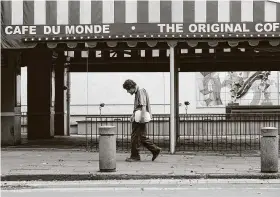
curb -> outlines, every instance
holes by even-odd
[[[197,152],[191,151],[178,151],[172,155],[179,156],[214,156],[235,157],[260,157],[260,153],[256,151],[252,152],[243,152],[241,155],[240,152],[231,152],[225,151],[213,152],[201,151]],[[41,148],[34,147],[36,148],[26,147],[1,147],[1,151],[10,152],[23,151],[38,152],[42,151],[43,152],[53,152],[51,151],[58,152],[72,152],[89,153],[98,154],[100,153],[96,150],[87,150],[84,148],[58,148],[60,147],[54,148],[45,148],[39,147]],[[117,150],[117,155],[126,154],[130,153],[128,152],[130,151],[121,150]],[[165,150],[162,150],[161,155],[171,155],[169,151]],[[140,151],[144,154],[150,154],[150,152],[146,150],[147,151]]]
[[[100,180],[135,180],[158,179],[280,179],[280,173],[273,174],[269,173],[266,174],[262,173],[260,174],[207,174],[185,175],[142,175],[130,174],[132,175],[124,174],[117,175],[111,174],[106,174],[102,175],[100,174],[54,174],[34,175],[7,175],[1,176],[1,181],[77,181]]]

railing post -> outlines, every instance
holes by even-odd
[[[177,42],[173,42],[171,40],[168,44],[170,48],[170,140],[170,153],[173,154],[175,153],[176,141],[176,107],[175,105],[177,104],[175,100],[175,90],[177,82],[176,84],[175,81],[175,56],[174,49],[177,44]]]

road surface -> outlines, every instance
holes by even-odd
[[[1,197],[83,197],[90,197],[94,196],[111,197],[136,197],[140,196],[151,197],[186,196],[203,197],[201,196],[214,197],[243,197],[241,196],[252,197],[260,196],[269,197],[279,197],[280,191],[280,180],[219,180],[198,180],[126,180],[120,181],[116,180],[106,181],[92,181],[62,182],[1,182]]]

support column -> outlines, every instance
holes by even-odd
[[[176,104],[178,105],[176,102],[176,81],[175,62],[175,49],[174,49],[177,44],[176,42],[169,41],[168,44],[170,48],[170,153],[173,154],[175,153],[176,143],[176,132],[177,128],[176,123],[176,112],[177,112],[176,108]]]
[[[66,125],[65,102],[65,93],[66,89],[65,82],[65,66],[64,66],[66,59],[64,55],[63,51],[59,52],[54,69],[55,71],[55,119],[54,124],[55,122],[55,135],[59,135],[62,136],[67,135]]]
[[[175,93],[175,115],[176,123],[175,121],[176,127],[176,142],[178,142],[180,137],[180,125],[179,108],[179,80],[180,62],[179,60],[180,56],[180,48],[179,50],[176,46],[174,49],[174,61],[175,59],[174,66],[174,73],[175,85],[174,89]]]
[[[6,145],[17,145],[21,143],[21,53],[17,51],[2,51],[1,57],[2,55],[1,76],[1,144],[5,146]]]
[[[71,89],[70,72],[69,65],[66,69],[65,83],[67,88],[67,91],[65,91],[65,102],[66,104],[65,109],[66,113],[66,117],[65,122],[66,120],[66,127],[68,137],[70,134],[70,107]]]
[[[54,117],[53,98],[52,91],[53,87],[52,58],[52,53],[49,49],[39,48],[34,49],[29,49],[25,55],[27,67],[27,100],[28,122],[28,140],[44,139],[48,139],[54,137]]]

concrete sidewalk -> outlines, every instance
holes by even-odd
[[[59,180],[95,180],[118,179],[153,179],[160,178],[169,179],[174,178],[197,179],[203,178],[216,179],[224,179],[228,178],[233,179],[239,178],[248,179],[271,179],[280,178],[280,173],[260,173],[260,157],[221,156],[195,155],[177,155],[161,154],[156,161],[152,162],[150,154],[141,154],[142,161],[138,162],[128,163],[124,161],[128,154],[117,153],[117,172],[111,173],[103,173],[99,172],[99,156],[97,152],[92,152],[69,150],[31,150],[9,149],[2,149],[1,154],[2,163],[1,172],[1,181],[36,180],[42,180],[46,181]]]

